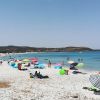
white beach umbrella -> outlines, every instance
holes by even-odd
[[[74,63],[74,61],[69,61],[66,63],[70,64]]]

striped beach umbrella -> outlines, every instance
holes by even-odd
[[[89,81],[90,81],[93,86],[99,89],[100,89],[100,74],[93,74],[95,75],[90,75]]]

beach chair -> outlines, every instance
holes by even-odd
[[[87,89],[91,91],[98,92],[100,92],[100,74],[93,74],[95,75],[90,75],[89,80],[91,82],[92,86],[90,87],[83,87],[83,89]]]
[[[93,86],[99,89],[100,89],[100,74],[96,74],[94,75],[90,75],[89,81],[90,81]]]

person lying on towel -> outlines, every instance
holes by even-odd
[[[49,78],[46,74],[45,76],[41,74],[40,73],[40,72],[35,71],[35,72],[34,76],[31,72],[30,74],[30,78],[32,78],[36,77],[41,79],[45,78]]]

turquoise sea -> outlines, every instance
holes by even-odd
[[[48,59],[49,61],[50,59],[51,63],[63,63],[65,67],[66,66],[69,66],[68,62],[67,64],[68,60],[76,61],[74,62],[80,62],[79,60],[81,59],[81,63],[82,62],[86,65],[82,68],[84,69],[91,70],[95,70],[100,71],[100,51],[90,51],[92,52],[88,51],[90,52],[46,52],[32,53],[19,54],[15,54],[7,56],[2,58],[4,60],[9,60],[11,58],[21,59],[26,58],[34,58],[34,57],[38,58],[40,62],[48,63]]]

